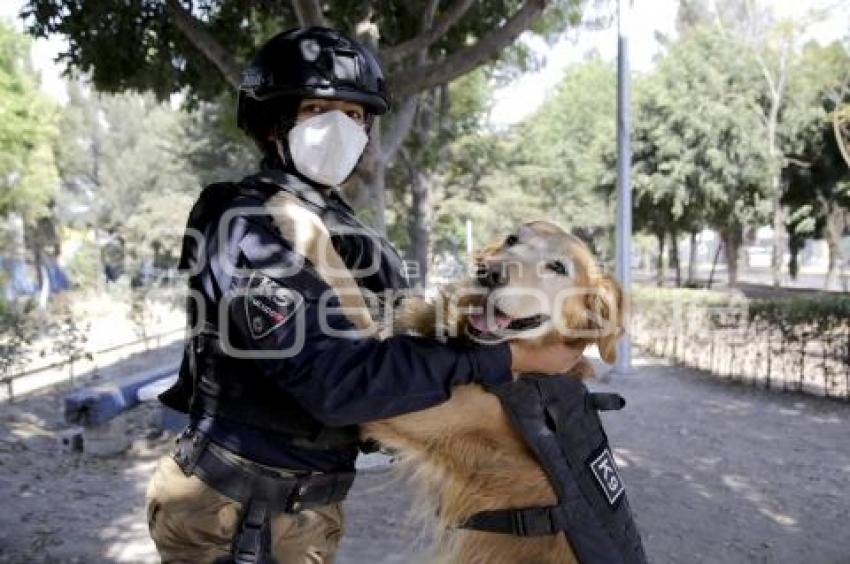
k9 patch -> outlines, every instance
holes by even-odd
[[[252,337],[256,340],[264,337],[282,326],[292,318],[305,299],[301,294],[291,289],[282,286],[270,278],[258,272],[253,272],[249,279],[244,298],[246,320]]]
[[[589,464],[592,473],[596,479],[607,499],[612,508],[625,491],[624,483],[620,477],[612,454],[607,446],[595,457],[591,457]]]

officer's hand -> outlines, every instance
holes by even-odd
[[[515,374],[523,373],[563,374],[571,371],[582,359],[583,348],[570,347],[562,343],[558,343],[544,346],[537,344],[529,344],[522,341],[513,341],[509,343],[512,355],[511,369]]]

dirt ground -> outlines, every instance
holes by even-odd
[[[620,392],[629,402],[625,410],[603,415],[651,561],[659,563],[850,564],[850,432],[850,404],[797,395],[786,395],[719,382],[696,372],[641,357],[635,375],[592,384],[596,389]],[[135,440],[128,453],[110,458],[94,458],[65,450],[58,441],[65,427],[61,419],[61,399],[69,391],[61,386],[0,406],[0,560],[7,563],[113,562],[142,563],[158,561],[147,535],[142,505],[145,486],[158,457],[171,446],[168,440],[145,438],[156,411],[152,404],[138,408],[125,417],[126,431]],[[408,564],[428,545],[425,536],[407,517],[410,501],[405,488],[390,470],[379,467],[361,472],[347,503],[347,532],[337,564]],[[176,345],[138,355],[100,371],[104,377],[176,360],[179,350]]]

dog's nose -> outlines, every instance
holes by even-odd
[[[490,265],[482,264],[477,264],[476,279],[481,286],[492,289],[506,285],[507,279],[500,264],[494,264]]]

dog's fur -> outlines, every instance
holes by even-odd
[[[551,505],[558,501],[541,467],[506,417],[497,398],[476,384],[454,387],[449,401],[432,408],[362,425],[362,435],[392,449],[421,490],[422,509],[435,517],[440,561],[453,564],[566,564],[578,562],[564,534],[527,538],[459,529],[455,526],[477,512],[493,509]],[[551,320],[531,330],[492,336],[498,339],[526,339],[530,346],[540,346],[561,340],[582,350],[587,344],[596,343],[604,360],[614,361],[616,339],[622,331],[622,295],[615,281],[600,272],[587,246],[552,223],[537,221],[520,226],[515,245],[497,244],[484,249],[476,259],[487,268],[503,268],[509,281],[503,288],[484,292],[474,280],[443,289],[440,301],[411,299],[402,307],[394,331],[430,337],[467,336],[472,316],[469,307],[484,306],[516,319],[545,313]],[[282,192],[269,200],[268,207],[279,230],[339,294],[350,320],[367,334],[377,332],[358,289],[330,244],[330,236],[321,220],[291,196]],[[569,263],[567,277],[543,272],[540,267],[555,259]],[[529,287],[548,299],[548,310],[524,295]],[[571,373],[591,376],[592,369],[584,359]],[[553,299],[559,292],[581,290],[559,303]]]
[[[521,563],[564,564],[577,562],[564,534],[527,538],[457,529],[456,525],[479,511],[514,507],[543,506],[557,503],[556,496],[540,466],[506,417],[497,398],[475,384],[454,387],[450,400],[439,406],[362,426],[363,434],[394,450],[421,490],[425,508],[436,516],[441,561],[454,563],[511,564]],[[550,323],[529,334],[523,333],[509,337],[528,339],[531,346],[541,346],[560,339],[582,350],[589,343],[597,343],[603,360],[614,362],[616,340],[622,331],[622,295],[616,283],[598,269],[586,245],[549,222],[531,222],[519,228],[517,242],[508,247],[503,243],[486,248],[477,258],[482,265],[505,269],[508,277],[507,288],[537,288],[554,304],[553,294],[573,288],[559,312],[564,326],[559,333]],[[495,301],[499,310],[517,318],[543,313],[555,316],[555,311],[541,312],[520,294],[499,296],[499,289],[482,294],[474,280],[443,289],[440,301],[413,300],[402,306],[396,330],[437,337],[445,334],[465,336],[468,328],[470,305],[482,306]],[[572,264],[568,276],[548,276],[538,267],[557,257]],[[571,372],[586,376],[593,372],[585,359]],[[473,289],[472,295],[460,290]]]

